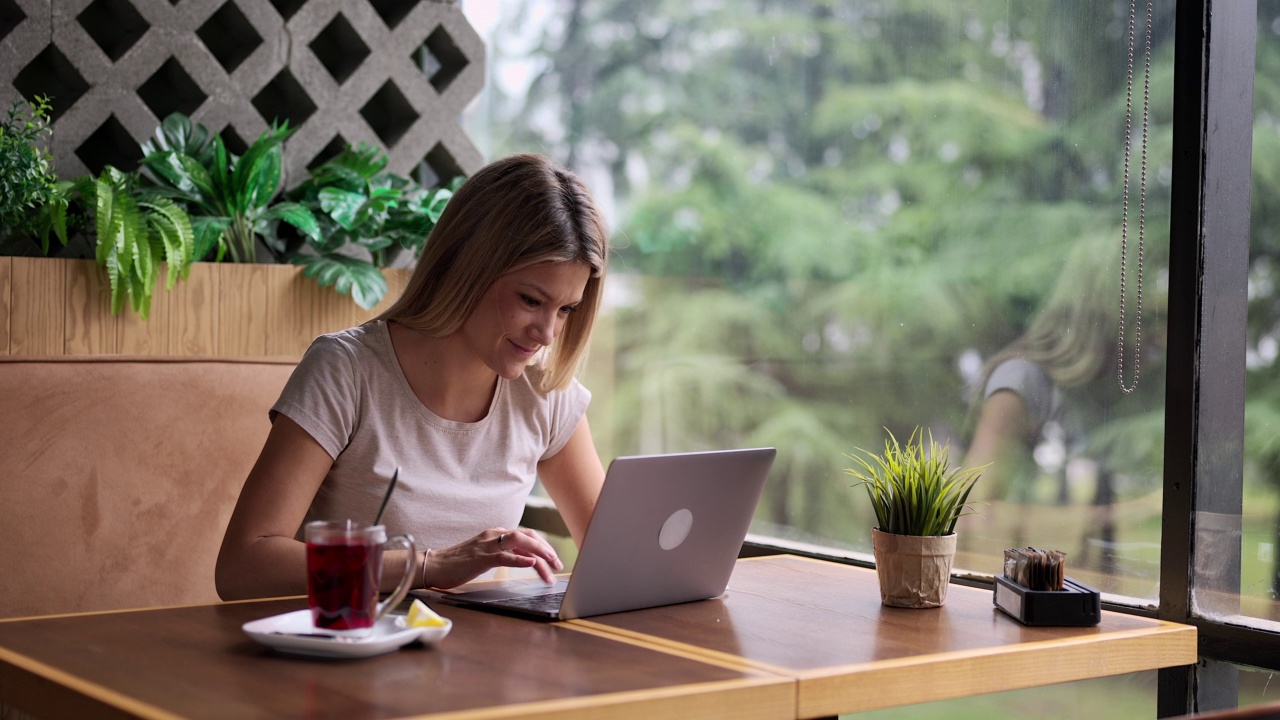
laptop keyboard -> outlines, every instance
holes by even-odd
[[[557,612],[561,606],[565,592],[546,594],[506,599],[495,603],[505,607],[523,608],[538,611]]]

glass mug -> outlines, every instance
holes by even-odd
[[[371,634],[374,624],[405,597],[412,582],[413,536],[402,535],[387,539],[385,526],[348,521],[316,521],[305,524],[308,599],[315,628],[341,636],[364,637]],[[384,602],[378,602],[384,548],[400,544],[406,550],[403,577],[398,587]]]

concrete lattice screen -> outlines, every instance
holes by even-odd
[[[108,164],[127,170],[137,168],[140,141],[150,137],[161,120],[172,112],[182,112],[222,135],[230,150],[239,153],[277,118],[298,129],[285,145],[287,184],[292,185],[348,143],[365,142],[388,150],[390,172],[413,177],[426,186],[478,170],[484,159],[458,123],[465,105],[480,91],[484,78],[484,46],[455,2],[384,0],[0,0],[0,100],[5,110],[17,97],[52,96],[54,124],[51,148],[58,174],[65,179],[98,172]]]

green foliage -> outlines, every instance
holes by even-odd
[[[218,260],[228,253],[234,262],[255,262],[257,238],[274,238],[277,223],[283,221],[310,238],[318,239],[319,228],[310,210],[292,202],[273,202],[282,186],[283,142],[292,132],[287,122],[274,124],[249,147],[243,156],[237,156],[227,150],[220,136],[215,135],[210,146],[206,144],[207,130],[181,117],[169,116],[157,132],[156,139],[144,144],[142,162],[147,178],[155,183],[161,193],[184,205],[191,215],[196,241],[195,258],[202,259],[215,250]]]
[[[303,266],[303,275],[314,279],[322,286],[333,286],[335,290],[341,294],[349,294],[360,307],[367,310],[376,306],[386,294],[388,284],[379,270],[366,261],[337,254],[331,255],[298,255],[292,259],[293,264]]]
[[[256,262],[256,244],[260,240],[277,259],[302,266],[306,276],[351,297],[365,310],[374,307],[385,295],[388,286],[378,269],[390,266],[400,252],[416,258],[461,178],[442,188],[424,189],[409,179],[384,171],[388,161],[384,151],[361,144],[345,148],[338,156],[320,166],[303,183],[282,197],[282,144],[291,132],[286,123],[271,126],[239,157],[228,152],[221,138],[179,113],[166,118],[152,139],[142,145],[144,173],[164,195],[184,205],[192,215],[196,258],[230,259],[237,262]],[[297,236],[282,233],[282,224],[296,230]]]
[[[390,267],[401,255],[416,259],[445,206],[464,178],[455,178],[447,186],[428,189],[385,170],[388,160],[383,151],[365,145],[349,146],[285,197],[280,196],[283,183],[283,143],[292,131],[286,122],[272,125],[240,157],[228,151],[221,137],[181,113],[170,114],[142,146],[141,175],[107,168],[99,178],[58,181],[37,141],[48,135],[48,102],[41,96],[24,116],[24,102],[15,103],[0,131],[0,240],[38,237],[48,255],[50,233],[66,246],[70,230],[87,229],[98,261],[109,273],[115,313],[127,299],[146,318],[159,261],[170,262],[169,284],[184,276],[192,260],[256,261],[259,241],[280,261],[301,265],[306,276],[351,297],[365,310],[374,307],[386,295],[387,283],[378,268]]]
[[[866,490],[876,516],[879,531],[886,533],[917,536],[944,536],[954,533],[958,519],[968,513],[970,492],[986,466],[968,469],[950,467],[950,443],[940,446],[929,431],[927,446],[924,431],[917,427],[904,447],[890,431],[883,453],[877,454],[858,448],[861,455],[845,455],[857,465],[844,471],[855,478]]]
[[[139,187],[137,174],[122,172],[108,165],[97,179],[85,177],[77,185],[84,201],[92,206],[96,223],[97,242],[96,261],[106,271],[110,282],[113,314],[119,314],[127,297],[133,310],[145,320],[149,315],[153,290],[159,279],[159,266],[162,261],[168,265],[166,289],[172,289],[177,280],[187,278],[193,257],[195,237],[188,215],[171,200]]]
[[[57,209],[43,210],[49,206],[65,208],[65,188],[59,186],[49,151],[41,145],[51,134],[48,114],[51,106],[47,97],[37,95],[31,103],[21,99],[13,102],[0,126],[0,241],[25,239],[33,235],[41,236],[43,253],[49,253],[48,234],[55,225],[39,221],[43,211],[56,216]],[[63,221],[58,237],[66,245],[65,225]]]
[[[1125,39],[1112,24],[1124,8],[1098,3],[991,3],[942,0],[759,0],[748,14],[732,3],[602,0],[568,5],[557,22],[536,24],[528,7],[501,18],[492,55],[511,56],[537,70],[524,96],[496,96],[491,106],[498,153],[538,150],[589,172],[607,168],[618,218],[609,285],[617,295],[607,347],[615,369],[608,439],[617,454],[760,444],[787,446],[757,516],[815,542],[869,550],[861,519],[844,489],[839,438],[864,437],[884,426],[905,437],[918,424],[950,440],[960,456],[971,432],[973,385],[986,360],[1020,336],[1047,303],[1074,249],[1099,234],[1118,244],[1125,115]],[[1063,393],[1076,425],[1061,426],[1062,465],[1046,469],[1028,456],[1026,482],[1056,483],[1067,467],[1098,467],[1125,500],[1161,477],[1162,427],[1146,420],[1163,399],[1160,302],[1167,255],[1172,67],[1171,15],[1156,17],[1147,213],[1143,383],[1137,394],[1119,397],[1111,371]],[[1273,333],[1280,308],[1271,292],[1272,312],[1259,318],[1258,333]],[[1266,56],[1259,35],[1259,71],[1280,65]],[[1097,274],[1113,285],[1119,268],[1099,265]],[[538,45],[530,50],[528,27],[546,27]],[[1280,248],[1280,219],[1271,220],[1271,244]],[[1280,118],[1280,92],[1265,107]],[[1116,303],[1081,292],[1088,300],[1112,309]],[[1274,270],[1258,284],[1280,286]],[[1255,141],[1255,148],[1280,147],[1268,138]],[[1263,179],[1280,178],[1271,161]]]
[[[324,286],[333,285],[338,292],[351,294],[356,303],[366,309],[374,307],[386,293],[386,282],[376,268],[387,267],[399,251],[417,257],[448,202],[463,179],[457,177],[445,187],[424,189],[411,180],[385,171],[388,159],[382,151],[362,143],[345,148],[341,153],[314,170],[309,178],[288,194],[289,198],[316,218],[319,231],[306,237],[306,248],[292,254],[292,262],[306,267],[304,273]]]
[[[214,151],[213,137],[203,125],[193,123],[189,117],[180,113],[173,113],[163,120],[162,124],[158,126],[152,139],[140,144],[144,157],[166,152],[173,152],[193,158],[201,165],[207,167],[212,163]]]
[[[186,279],[193,257],[194,235],[189,217],[177,204],[140,185],[138,175],[107,166],[98,178],[86,176],[73,181],[59,181],[52,168],[48,152],[35,144],[51,133],[48,123],[49,101],[38,95],[27,116],[22,113],[23,101],[15,101],[0,129],[0,236],[19,240],[33,235],[40,239],[42,252],[48,255],[50,233],[64,246],[68,243],[68,228],[91,222],[97,263],[106,270],[111,290],[113,314],[119,314],[126,300],[144,320],[149,316],[153,290],[159,279],[161,262],[168,265],[167,290],[179,279]]]

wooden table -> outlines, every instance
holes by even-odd
[[[1106,612],[1101,626],[1088,628],[1025,628],[993,608],[990,591],[953,586],[942,610],[906,610],[882,607],[873,571],[789,556],[740,560],[724,598],[561,623],[542,623],[451,607],[439,608],[456,623],[451,635],[434,648],[410,647],[385,656],[357,661],[323,661],[286,657],[252,642],[239,628],[246,621],[305,607],[304,598],[151,610],[0,621],[0,701],[45,717],[244,718],[373,718],[424,717],[455,720],[495,717],[558,718],[810,718],[1195,663],[1196,631],[1191,627]]]
[[[572,625],[608,632],[742,668],[766,671],[797,679],[797,717],[813,718],[1196,663],[1198,638],[1194,627],[1106,611],[1096,628],[1037,628],[1023,626],[994,607],[991,591],[952,585],[943,609],[899,609],[881,605],[875,571],[787,555],[740,560],[724,597],[715,600],[571,621]]]
[[[40,718],[339,718],[344,719],[425,717],[456,720],[494,717],[565,718],[739,717],[782,720],[795,717],[795,683],[788,678],[653,648],[563,624],[540,623],[456,608],[444,610],[455,625],[450,635],[433,648],[411,647],[375,658],[337,661],[289,657],[252,642],[240,629],[246,621],[306,607],[305,598],[139,611],[76,615],[0,622],[0,702],[24,709]]]

